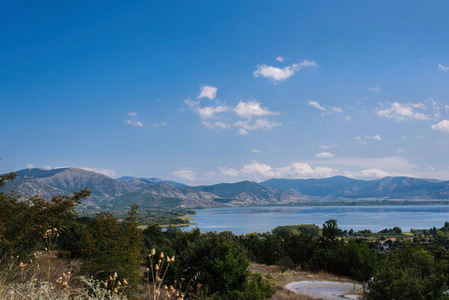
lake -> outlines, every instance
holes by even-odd
[[[197,214],[192,222],[199,224],[187,227],[187,231],[198,226],[202,232],[213,231],[231,231],[235,234],[242,234],[254,232],[267,232],[279,225],[312,224],[320,226],[328,219],[337,219],[339,228],[356,231],[366,229],[377,232],[385,228],[392,228],[396,226],[407,232],[412,228],[417,229],[428,229],[434,227],[441,228],[449,218],[449,206],[431,205],[408,205],[406,206],[308,206],[286,207],[247,207],[225,208],[201,209],[197,210]]]

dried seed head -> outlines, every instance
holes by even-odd
[[[121,286],[121,282],[119,280],[117,283],[118,286]]]
[[[153,248],[151,251],[151,256],[155,256],[156,254],[156,250]]]
[[[126,279],[124,279],[123,282],[126,286],[128,283]]]
[[[160,257],[162,260],[164,258],[164,254],[165,253],[161,252]]]
[[[118,289],[116,288],[114,288],[113,292],[117,294],[118,293]]]
[[[114,274],[113,279],[116,280],[117,276],[118,278],[117,272],[114,272]]]
[[[167,285],[164,285],[163,288],[164,290],[168,290],[168,289]]]
[[[159,265],[157,263],[155,266],[155,270],[159,270]]]
[[[103,283],[105,289],[106,288],[107,288],[107,281]]]
[[[19,266],[22,268],[26,267],[27,265],[28,264],[23,264],[21,261]]]
[[[158,282],[162,282],[162,279],[159,277],[157,277],[156,280]]]
[[[174,262],[175,260],[175,256],[172,256],[171,261]]]

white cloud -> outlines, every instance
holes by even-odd
[[[253,161],[249,164],[245,164],[241,170],[233,169],[222,167],[220,168],[221,174],[234,177],[242,176],[246,177],[251,175],[251,178],[261,179],[270,178],[308,178],[315,177],[313,178],[329,177],[335,174],[336,170],[330,168],[324,167],[320,167],[312,168],[309,164],[305,163],[293,163],[287,166],[278,168],[273,168],[267,164],[259,163],[257,161]]]
[[[117,175],[116,174],[115,170],[111,169],[93,168],[89,168],[81,167],[79,168],[88,171],[99,173],[105,175],[109,177],[113,177]]]
[[[317,153],[316,152],[315,157],[320,158],[330,158],[335,157],[335,154],[334,154],[327,152],[320,152],[322,153]]]
[[[371,168],[372,169],[367,169],[363,170],[360,172],[363,177],[376,178],[381,178],[386,177],[391,175],[390,173],[386,171],[381,169]]]
[[[276,57],[276,60],[279,62],[283,62],[284,60],[285,59],[281,56],[277,56],[279,57]]]
[[[243,135],[249,134],[248,133],[248,131],[253,130],[263,129],[264,130],[270,130],[275,127],[282,125],[282,123],[274,122],[270,122],[269,120],[265,119],[258,119],[252,124],[250,124],[250,121],[239,121],[235,123],[234,122],[234,126],[239,128],[239,133]]]
[[[197,179],[196,177],[196,173],[194,170],[184,169],[186,170],[182,170],[174,171],[173,173],[174,175],[181,179],[189,180],[193,180],[192,181]]]
[[[46,170],[50,170],[53,168],[51,166],[47,165],[42,168]]]
[[[343,110],[341,109],[342,108],[329,106],[325,107],[321,106],[317,101],[308,100],[308,105],[309,105],[323,111],[322,116],[332,113],[343,113]]]
[[[208,98],[211,100],[212,100],[216,97],[217,89],[216,87],[204,85],[200,87],[201,91],[201,92],[197,98],[198,99],[204,98]]]
[[[200,104],[200,101],[191,100],[190,98],[185,100],[184,99],[184,103],[185,103],[190,107],[194,108]]]
[[[229,111],[231,109],[230,108],[224,105],[219,105],[215,106],[210,106],[199,108],[198,106],[197,111],[200,116],[200,118],[204,119],[215,118],[217,114]]]
[[[447,66],[441,65],[443,64],[439,64],[438,67],[439,69],[445,72],[449,71],[449,67]]]
[[[405,152],[405,150],[401,148],[397,148],[396,151],[397,153],[401,153]]]
[[[362,136],[358,136],[353,139],[360,141],[360,142],[362,145],[366,145],[367,144],[367,140],[372,140],[381,141],[382,139],[383,138],[379,135],[369,136],[366,135]]]
[[[331,107],[332,111],[338,113],[343,113],[343,110],[341,108],[335,107]]]
[[[379,92],[381,92],[381,90],[378,85],[374,86],[373,86],[369,88],[370,91]]]
[[[320,105],[317,101],[314,101],[308,100],[308,104],[320,110],[324,111],[326,109]]]
[[[136,112],[129,112],[128,115],[129,117],[130,115],[131,119],[128,119],[124,120],[125,123],[129,125],[140,127],[143,127],[143,124],[140,120],[139,122],[139,117],[138,117]]]
[[[349,121],[353,118],[352,117],[348,115],[349,116],[345,116],[344,120]]]
[[[449,120],[443,120],[438,123],[434,125],[431,125],[431,128],[438,131],[445,132],[449,133]]]
[[[219,128],[220,129],[226,129],[231,127],[231,126],[222,122],[216,122],[212,123],[208,121],[203,121],[202,124],[204,126],[211,129]]]
[[[384,109],[380,108],[376,109],[376,115],[388,118],[393,119],[398,122],[408,120],[427,120],[430,118],[423,113],[415,111],[414,109],[424,109],[425,105],[421,103],[415,103],[417,104],[410,103],[402,104],[395,102],[390,104],[390,106]]]
[[[266,108],[262,108],[260,103],[254,100],[255,101],[243,102],[245,101],[240,101],[234,110],[237,115],[241,117],[250,119],[254,116],[274,115],[278,113],[272,112]]]
[[[226,176],[236,177],[239,176],[239,171],[235,169],[223,167],[219,167],[220,173]]]
[[[260,76],[265,77],[271,79],[276,82],[277,81],[281,81],[286,79],[290,77],[298,71],[304,67],[308,67],[317,66],[315,61],[304,60],[304,61],[298,64],[293,64],[290,66],[285,67],[281,69],[276,67],[265,65],[259,65],[253,74],[255,78]]]
[[[250,151],[253,153],[260,153],[261,151],[257,149],[255,149],[255,148]]]
[[[28,163],[27,166],[28,169],[31,169],[36,167],[32,164]]]
[[[125,123],[129,125],[140,127],[143,127],[143,123],[139,121],[135,120],[133,120],[127,119],[129,120],[125,120]]]
[[[255,100],[246,102],[241,100],[234,108],[221,103],[219,100],[216,100],[216,106],[211,106],[199,107],[200,103],[199,101],[194,101],[190,99],[187,99],[183,101],[194,110],[193,111],[197,112],[201,119],[221,119],[226,118],[225,121],[220,121],[212,122],[203,120],[202,125],[211,129],[227,129],[233,127],[231,126],[237,127],[238,131],[241,135],[246,135],[249,131],[261,129],[268,130],[272,129],[274,127],[282,125],[281,123],[270,121],[267,119],[257,119],[253,121],[253,118],[271,115],[277,115],[279,112],[273,112],[268,109],[261,106],[261,103]],[[232,120],[236,117],[240,117],[238,120]],[[241,120],[240,118],[244,118],[246,120]]]

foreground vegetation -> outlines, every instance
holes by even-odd
[[[64,299],[75,296],[81,299],[118,299],[123,298],[158,299],[162,297],[188,299],[268,299],[275,293],[273,277],[261,275],[250,268],[250,262],[274,266],[284,272],[296,271],[321,272],[345,277],[356,282],[368,282],[367,299],[441,299],[449,284],[449,222],[439,229],[413,230],[410,235],[405,235],[400,228],[386,229],[379,233],[372,233],[368,230],[356,232],[339,230],[336,220],[328,220],[320,227],[313,225],[280,226],[267,233],[255,233],[237,236],[231,232],[211,233],[201,233],[198,229],[186,232],[170,226],[165,232],[155,223],[141,231],[139,224],[142,220],[135,205],[131,207],[126,216],[116,216],[111,213],[102,213],[89,217],[76,217],[75,209],[89,194],[87,188],[70,196],[53,197],[49,202],[37,196],[26,199],[0,193],[0,246],[1,268],[0,296],[5,299],[33,299],[33,295],[47,295],[41,299]],[[56,267],[56,255],[68,262],[66,269]],[[15,178],[12,174],[0,176],[0,185]]]

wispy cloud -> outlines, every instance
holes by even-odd
[[[286,79],[290,77],[300,70],[305,67],[315,67],[318,65],[313,61],[305,60],[298,64],[293,64],[289,66],[282,68],[275,67],[264,64],[257,67],[256,72],[255,70],[253,74],[255,78],[260,76],[271,79],[275,82],[278,82]]]
[[[379,86],[377,85],[375,86],[373,86],[369,88],[370,91],[379,92],[381,92],[381,90]]]
[[[381,104],[381,107],[376,109],[375,111],[378,116],[380,116],[392,119],[398,122],[409,120],[427,120],[430,118],[426,114],[416,111],[418,109],[424,109],[427,107],[421,103],[411,103],[401,104],[397,102],[393,102],[388,105],[384,108],[385,105]]]
[[[140,121],[138,116],[136,112],[129,112],[128,115],[130,118],[123,121],[127,124],[133,126],[139,127],[143,127],[143,123]]]
[[[204,85],[200,87],[201,91],[197,99],[206,98],[212,100],[217,97],[216,96],[217,92],[217,88],[213,86],[210,86]]]
[[[95,168],[80,167],[80,169],[87,170],[85,171],[90,171],[98,173],[105,175],[109,177],[115,177],[116,175],[116,174],[115,170],[111,169]]]
[[[253,153],[260,153],[261,151],[257,149],[255,149],[255,148],[250,151]]]
[[[181,179],[193,181],[198,179],[196,176],[196,171],[188,169],[184,169],[182,170],[174,171],[173,174],[177,177]]]
[[[143,123],[141,121],[137,121],[132,119],[129,119],[125,120],[125,123],[129,125],[140,127],[143,127]]]
[[[239,121],[235,123],[234,122],[234,126],[239,128],[239,134],[244,135],[248,134],[248,131],[256,130],[261,129],[265,130],[269,130],[275,127],[283,125],[281,124],[283,123],[276,122],[272,122],[266,119],[257,119],[256,121],[252,122],[249,120],[243,121]]]
[[[367,140],[372,140],[381,141],[382,139],[383,138],[379,135],[377,135],[371,136],[365,135],[363,136],[358,136],[353,139],[360,141],[360,142],[362,145],[366,145],[367,144]]]
[[[197,109],[197,111],[200,116],[200,118],[204,119],[215,118],[217,114],[226,112],[231,110],[230,108],[225,105],[218,105],[216,106],[209,106],[200,108],[199,106]]]
[[[307,104],[322,111],[322,116],[332,113],[343,113],[343,111],[341,108],[332,106],[327,106],[325,107],[321,105],[316,101],[308,100]]]
[[[330,158],[335,157],[335,154],[333,154],[329,152],[320,152],[322,153],[317,153],[316,152],[315,157],[320,158]]]
[[[308,100],[308,104],[311,106],[323,111],[326,109],[320,105],[317,101]]]
[[[215,129],[217,128],[222,129],[226,129],[231,127],[231,126],[222,122],[216,121],[218,122],[215,122],[203,121],[202,124],[204,126],[211,129]]]
[[[445,66],[441,64],[438,64],[438,68],[443,71],[445,72],[449,71],[449,66]]]
[[[281,56],[277,56],[279,57],[276,57],[276,60],[279,62],[283,62],[284,60],[285,59]]]
[[[320,148],[323,149],[329,149],[334,148],[338,146],[337,144],[334,144],[330,145],[321,145]]]
[[[168,122],[164,121],[159,123],[155,123],[154,122],[153,127],[163,127],[167,126],[167,123]]]

